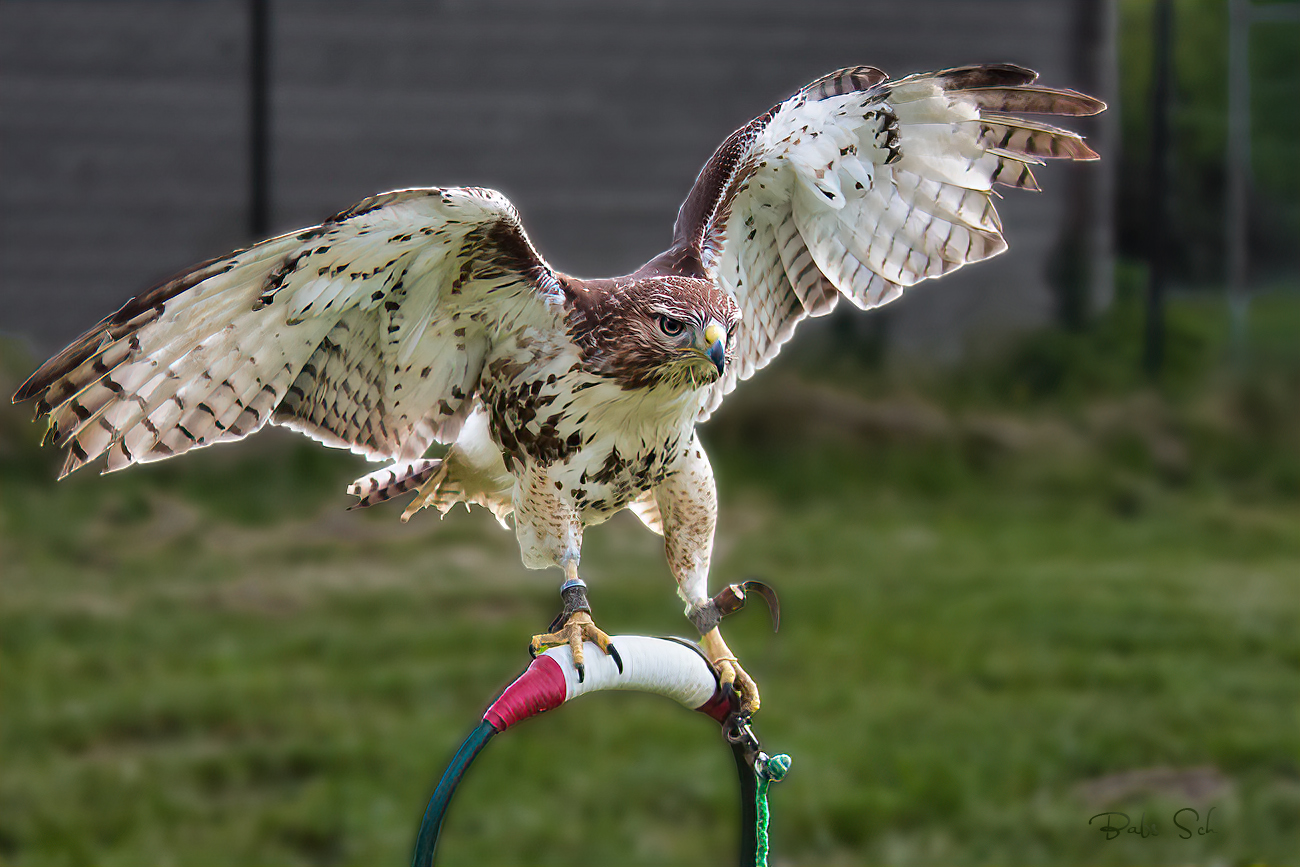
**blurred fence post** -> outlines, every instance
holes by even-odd
[[[248,0],[249,31],[248,58],[248,155],[249,165],[248,184],[248,232],[253,240],[259,240],[268,234],[270,219],[269,168],[269,34],[270,18],[269,0]]]
[[[1231,320],[1232,349],[1238,362],[1244,361],[1247,351],[1247,332],[1251,295],[1249,287],[1249,243],[1248,199],[1251,168],[1251,91],[1249,51],[1251,24],[1264,21],[1300,21],[1300,4],[1271,4],[1257,7],[1251,0],[1230,0],[1228,97],[1229,101],[1226,177],[1227,187],[1226,200],[1227,293]]]
[[[1164,346],[1164,299],[1167,277],[1167,210],[1169,127],[1169,96],[1172,60],[1171,52],[1172,0],[1158,0],[1155,8],[1152,107],[1153,117],[1150,170],[1151,176],[1151,221],[1144,355],[1144,367],[1149,376],[1157,377],[1163,364]]]
[[[1250,90],[1249,65],[1250,0],[1230,0],[1228,101],[1226,242],[1228,255],[1227,270],[1228,299],[1231,321],[1232,350],[1238,362],[1244,359],[1249,301],[1247,285],[1247,211],[1246,204],[1250,151]]]
[[[1049,263],[1049,283],[1053,289],[1057,325],[1067,331],[1081,331],[1095,315],[1108,306],[1113,296],[1112,187],[1110,180],[1112,161],[1107,153],[1101,166],[1077,164],[1063,166],[1066,206],[1059,236]],[[1115,65],[1114,0],[1073,0],[1072,86],[1115,105]],[[1105,155],[1113,139],[1111,122],[1119,110],[1114,107],[1109,115],[1084,121],[1092,148]]]

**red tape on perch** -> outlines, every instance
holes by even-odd
[[[525,672],[517,678],[487,710],[483,718],[499,732],[531,716],[557,707],[566,701],[566,681],[559,663],[548,655],[536,658]]]

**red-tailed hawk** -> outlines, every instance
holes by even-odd
[[[706,164],[680,209],[671,247],[629,276],[586,281],[553,270],[531,245],[513,207],[498,192],[474,188],[399,190],[367,199],[319,225],[219,257],[130,301],[36,371],[15,395],[51,418],[47,441],[68,451],[64,475],[103,455],[109,471],[245,436],[268,423],[286,425],[330,445],[394,463],[352,485],[363,506],[418,488],[406,516],[427,505],[480,504],[514,526],[526,566],[563,568],[568,591],[577,586],[583,530],[626,507],[664,537],[667,559],[709,657],[755,710],[759,694],[717,632],[718,608],[706,591],[717,504],[713,476],[694,429],[736,385],[770,362],[804,317],[829,314],[843,295],[862,310],[888,303],[912,285],[1005,250],[991,186],[1037,188],[1029,167],[1044,158],[1095,159],[1077,134],[1019,116],[1023,113],[1089,115],[1105,107],[1088,95],[1034,86],[1035,73],[1012,65],[988,65],[890,79],[870,66],[840,70],[811,83],[729,137]],[[569,592],[556,634],[534,638],[534,646],[570,641],[579,662],[584,636],[608,651],[608,638],[592,625],[582,594]],[[434,442],[450,444],[440,460],[423,457]]]

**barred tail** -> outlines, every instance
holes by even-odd
[[[349,506],[349,510],[373,506],[414,490],[434,475],[444,464],[439,459],[421,459],[416,461],[399,462],[356,480],[346,489],[349,494],[359,497],[359,501]]]

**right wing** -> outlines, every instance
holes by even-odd
[[[200,266],[128,302],[40,368],[17,392],[14,401],[37,398],[37,417],[51,417],[46,441],[69,450],[62,476],[107,452],[106,471],[176,455],[198,446],[240,438],[271,422],[299,430],[330,446],[347,448],[373,459],[418,459],[432,442],[453,440],[471,407],[485,359],[494,343],[527,327],[555,328],[562,298],[554,273],[531,245],[511,204],[496,191],[473,188],[399,190],[366,199],[317,227],[274,238]]]
[[[815,81],[729,137],[706,164],[679,213],[672,247],[640,271],[712,278],[734,298],[743,315],[731,350],[732,360],[700,417],[707,417],[729,391],[773,359],[803,318],[830,313],[843,294],[862,310],[890,302],[910,286],[1006,250],[992,196],[994,184],[1037,190],[1030,167],[1046,158],[1097,159],[1076,133],[1017,116],[1021,112],[1070,115],[1091,115],[1105,108],[1102,102],[1077,92],[1037,87],[1033,71],[1006,64],[952,69],[891,80],[872,66],[843,69]]]

